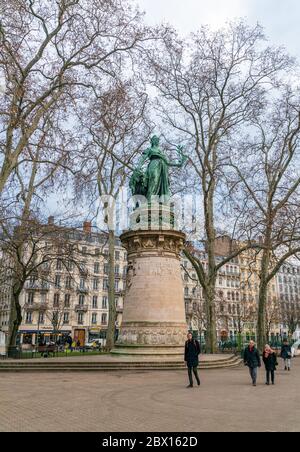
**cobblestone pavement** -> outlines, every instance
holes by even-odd
[[[300,432],[300,359],[294,360],[292,373],[282,372],[282,362],[277,376],[277,385],[268,387],[264,385],[264,370],[260,371],[259,384],[256,389],[250,385],[247,369],[243,368],[202,371],[202,384],[201,388],[186,389],[186,373],[182,371],[168,372],[66,373],[0,374],[0,431],[29,432],[63,431],[134,432],[204,432],[223,431],[227,432],[246,431],[258,431],[269,432],[273,431]]]

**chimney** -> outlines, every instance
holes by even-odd
[[[92,223],[90,222],[86,222],[88,221],[84,222],[83,227],[83,229],[84,233],[89,234],[91,234],[92,230]]]
[[[48,225],[54,225],[55,219],[55,217],[54,216],[50,216],[48,219]]]

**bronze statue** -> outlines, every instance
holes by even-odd
[[[180,162],[170,162],[159,146],[159,138],[155,135],[151,140],[151,148],[148,148],[144,153],[137,167],[134,171],[130,181],[130,186],[133,195],[140,195],[145,196],[150,203],[153,196],[158,196],[166,202],[170,197],[169,167],[173,167],[182,168],[188,158],[187,156],[183,154],[183,146],[177,146],[177,151],[180,156]],[[142,167],[147,160],[151,160],[145,173],[143,172]]]

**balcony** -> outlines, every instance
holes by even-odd
[[[76,305],[75,310],[77,312],[84,312],[84,313],[88,312],[88,305]]]
[[[85,287],[77,287],[77,293],[86,294],[90,293],[89,292],[89,288]]]
[[[34,283],[28,282],[25,284],[25,288],[26,290],[35,291],[46,292],[50,290],[50,285],[45,283]]]
[[[48,309],[48,303],[27,303],[24,305],[24,309],[27,311],[39,311],[39,312],[43,311],[47,311]]]
[[[116,309],[116,313],[123,313],[123,308],[124,310],[123,306],[117,306]]]

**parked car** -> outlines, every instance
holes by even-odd
[[[293,344],[292,349],[292,356],[295,357],[299,356],[300,354],[300,341],[298,340],[297,342]]]
[[[96,339],[90,342],[86,343],[85,348],[88,349],[98,349],[100,350],[104,345],[104,340],[102,339]]]

